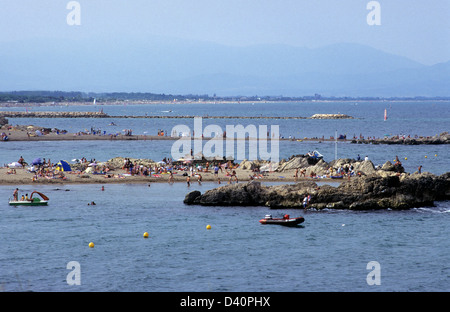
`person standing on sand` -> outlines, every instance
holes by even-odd
[[[297,181],[298,179],[298,173],[299,169],[297,168],[294,175],[294,180]]]
[[[422,165],[421,164],[418,168],[418,173],[421,174]]]
[[[18,163],[22,165],[22,167],[25,167],[25,162],[23,157],[21,155],[18,161]]]
[[[215,177],[218,177],[219,166],[217,165],[215,165],[214,169],[214,173]]]

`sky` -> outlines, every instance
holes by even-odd
[[[368,25],[367,16],[374,10],[366,8],[370,0],[157,0],[78,0],[80,25],[69,25],[66,18],[73,10],[67,8],[70,0],[0,0],[0,47],[11,41],[47,38],[59,39],[106,38],[113,41],[117,38],[144,38],[152,36],[169,37],[217,43],[225,45],[240,46],[259,44],[283,44],[301,47],[313,48],[338,43],[359,43],[390,53],[407,57],[426,65],[450,61],[450,0],[378,0],[380,25]]]

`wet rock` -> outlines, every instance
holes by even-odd
[[[201,196],[201,192],[199,191],[193,191],[189,193],[185,196],[185,198],[183,202],[188,205],[191,205],[196,203],[196,199],[200,197]]]
[[[279,208],[301,208],[304,196],[310,195],[311,199],[309,207],[317,209],[329,208],[334,209],[368,210],[375,209],[407,209],[415,207],[430,206],[434,205],[435,200],[450,200],[450,172],[440,176],[426,173],[401,176],[397,175],[382,177],[375,175],[356,178],[342,183],[337,187],[327,185],[319,186],[311,181],[300,182],[295,184],[272,186],[263,186],[258,182],[243,183],[225,186],[210,190],[202,194],[197,191],[189,193],[184,202],[189,205],[194,204],[209,206],[266,206],[274,209]]]
[[[1,127],[8,124],[8,119],[4,117],[1,117],[0,115],[0,127]]]

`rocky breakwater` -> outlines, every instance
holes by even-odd
[[[308,207],[320,210],[325,208],[334,209],[366,210],[381,209],[407,209],[415,207],[433,206],[435,201],[450,200],[450,173],[437,176],[430,173],[423,173],[404,176],[397,175],[384,177],[376,175],[359,177],[343,182],[337,187],[326,185],[318,186],[314,181],[304,181],[294,184],[271,186],[263,186],[260,182],[252,181],[247,183],[231,184],[210,190],[202,194],[198,191],[189,192],[185,198],[184,203],[188,205],[219,206],[265,206],[273,209],[282,208],[303,208],[303,198],[309,194],[311,198]]]
[[[341,178],[348,177],[348,175],[355,176],[364,176],[374,174],[384,177],[387,176],[401,174],[407,175],[401,163],[396,163],[392,164],[389,160],[382,165],[375,166],[370,160],[358,160],[347,158],[343,158],[327,162],[322,158],[312,157],[307,154],[305,155],[296,155],[292,156],[288,159],[282,159],[279,163],[273,164],[274,171],[289,174],[293,173],[297,169],[299,169],[298,176],[299,178],[303,177],[326,178],[341,176]],[[267,166],[268,162],[266,161],[249,161],[245,160],[239,165],[243,169],[251,169],[256,167]]]
[[[107,114],[102,112],[23,112],[5,111],[0,113],[0,117],[19,118],[106,118],[111,117]]]
[[[315,114],[311,116],[310,119],[353,119],[354,117],[344,114]]]
[[[357,144],[387,144],[396,145],[400,144],[405,145],[419,145],[446,144],[450,144],[450,135],[447,131],[433,136],[413,136],[415,137],[407,136],[394,136],[390,138],[386,137],[382,139],[353,139],[350,143]]]

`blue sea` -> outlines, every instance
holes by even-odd
[[[390,210],[357,212],[340,210],[307,211],[291,209],[271,210],[266,207],[217,207],[185,206],[182,199],[192,190],[204,191],[219,186],[213,182],[188,186],[183,183],[122,184],[92,185],[18,185],[0,186],[0,238],[0,290],[11,292],[22,291],[49,292],[208,292],[389,292],[393,291],[438,292],[450,291],[450,201],[437,202],[435,206],[399,211]],[[35,107],[27,109],[46,111],[103,111],[111,115],[248,116],[297,116],[308,117],[316,113],[344,113],[356,118],[347,120],[275,119],[203,119],[203,126],[215,124],[225,129],[226,125],[278,125],[283,137],[330,137],[339,134],[382,137],[388,135],[432,136],[450,130],[450,103],[437,101],[397,102],[339,102],[200,104],[103,105],[89,106]],[[39,156],[54,161],[84,157],[104,161],[119,156],[159,160],[169,156],[173,141],[78,141],[0,142],[0,163],[10,163],[22,156],[29,161]],[[414,172],[420,164],[424,171],[440,174],[450,171],[449,145],[381,145],[304,141],[280,141],[280,157],[285,158],[317,149],[328,162],[336,158],[353,158],[367,156],[377,165],[399,156],[407,172]],[[193,128],[193,119],[112,119],[10,119],[10,124],[32,124],[75,132],[93,128],[112,133],[133,128],[133,134],[156,134],[159,129],[169,131],[176,125],[183,124]],[[16,186],[25,194],[37,189],[50,197],[49,206],[12,208],[7,201]],[[261,225],[258,221],[269,213],[276,217],[286,214],[305,217],[305,223],[293,228]],[[75,269],[80,282],[74,285],[70,278]],[[67,265],[73,262],[79,263],[78,269]],[[387,108],[388,120],[382,119]],[[143,237],[144,232],[150,233],[148,238]],[[96,245],[89,249],[90,241]],[[118,126],[108,126],[112,121]]]

